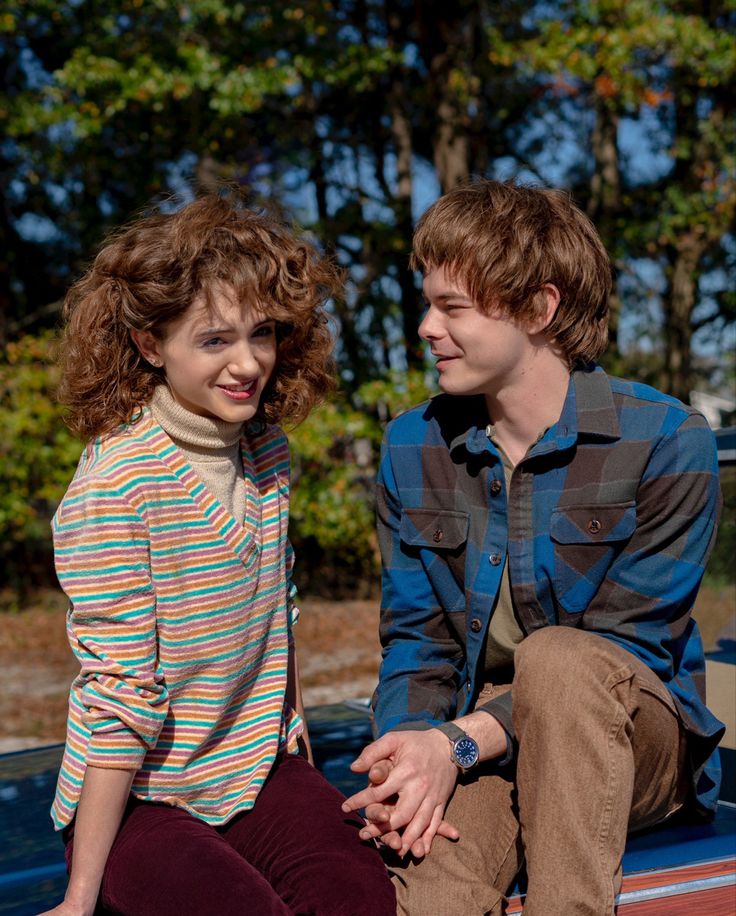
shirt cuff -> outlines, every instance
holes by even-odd
[[[475,711],[482,711],[496,719],[503,729],[506,737],[506,754],[500,759],[496,760],[497,765],[502,766],[508,765],[514,758],[515,754],[514,741],[514,733],[512,719],[512,692],[508,691],[484,704],[477,706]]]
[[[147,747],[138,735],[130,730],[119,728],[115,730],[103,731],[94,731],[90,737],[89,743],[85,755],[85,761],[87,765],[103,768],[139,770],[142,765],[147,752]]]

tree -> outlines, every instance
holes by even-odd
[[[692,338],[713,322],[723,327],[735,317],[724,279],[733,259],[734,40],[728,30],[735,14],[720,4],[602,0],[541,5],[416,2],[405,0],[336,0],[330,3],[191,0],[176,5],[150,0],[114,0],[103,7],[92,0],[62,3],[35,0],[10,6],[4,20],[7,72],[20,74],[4,108],[11,136],[13,164],[4,181],[19,201],[6,220],[6,234],[17,232],[19,213],[46,216],[56,235],[44,244],[58,264],[43,273],[55,292],[67,282],[62,263],[75,272],[104,231],[153,199],[194,181],[206,188],[223,179],[238,182],[259,199],[293,212],[350,269],[347,297],[336,305],[344,379],[352,388],[395,369],[422,365],[422,349],[416,333],[422,303],[406,261],[422,176],[434,173],[440,191],[474,174],[518,174],[569,187],[598,225],[623,277],[613,310],[611,364],[626,366],[618,332],[640,309],[641,295],[627,279],[641,276],[644,259],[659,271],[661,316],[654,342],[662,384],[686,399],[693,378]],[[52,293],[33,292],[33,270],[14,279],[27,303]],[[632,156],[626,144],[635,133],[642,155]],[[38,314],[37,306],[26,305],[23,320]],[[10,237],[11,251],[22,251],[22,240]]]
[[[659,384],[686,402],[694,383],[693,335],[710,324],[731,325],[735,316],[725,277],[709,308],[702,310],[702,278],[732,270],[736,205],[736,127],[733,110],[736,97],[736,41],[733,36],[734,12],[726,4],[679,1],[656,4],[599,0],[594,2],[560,4],[563,16],[538,20],[533,34],[519,46],[507,43],[503,50],[507,61],[516,56],[523,74],[541,77],[545,92],[529,117],[540,117],[542,106],[558,103],[578,125],[577,154],[569,156],[565,179],[596,223],[621,272],[630,271],[638,259],[647,258],[656,262],[663,277],[661,332],[664,338]],[[650,162],[646,177],[623,147],[625,126],[640,138],[639,157]],[[619,345],[620,304],[615,300],[612,327],[613,360],[622,361]],[[636,310],[636,301],[623,304]]]

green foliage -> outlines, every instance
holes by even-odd
[[[50,519],[70,480],[81,450],[79,442],[64,426],[60,409],[53,398],[57,375],[50,362],[53,340],[49,333],[37,338],[27,336],[7,345],[0,361],[0,478],[4,481],[0,496],[0,559],[6,570],[9,584],[23,590],[32,578],[34,585],[50,578]]]
[[[593,218],[616,262],[620,278],[614,313],[629,330],[630,346],[613,346],[605,362],[617,372],[656,383],[685,398],[725,350],[736,315],[733,292],[736,151],[734,3],[703,4],[690,0],[582,0],[532,5],[515,0],[500,4],[323,0],[180,0],[7,0],[0,19],[0,182],[6,205],[0,217],[0,344],[56,322],[59,300],[110,229],[159,199],[228,181],[295,217],[348,269],[347,295],[335,304],[345,396],[320,410],[292,435],[295,472],[293,531],[306,577],[324,560],[328,582],[374,574],[371,483],[382,425],[389,416],[423,398],[427,387],[421,373],[392,375],[392,366],[423,367],[417,332],[422,302],[407,263],[416,202],[470,174],[509,175],[565,185]],[[10,481],[0,509],[0,528],[10,552],[45,544],[47,517],[71,469],[58,416],[46,426],[62,438],[52,446],[42,437],[53,372],[29,355],[25,368],[43,388],[13,409],[3,380],[3,477]],[[708,332],[718,351],[711,361],[692,361],[693,336]],[[26,457],[58,444],[60,457],[42,474]],[[37,434],[15,428],[38,409]],[[624,127],[634,132],[641,149],[626,148]],[[3,357],[4,380],[8,377],[10,350]]]
[[[296,554],[295,579],[302,589],[321,594],[354,596],[372,591],[377,586],[379,561],[375,536],[373,491],[384,421],[429,396],[428,388],[420,372],[412,372],[380,382],[367,383],[356,392],[355,399],[361,408],[352,407],[344,396],[319,407],[298,427],[289,434],[293,467],[290,534]]]
[[[420,373],[408,373],[380,383],[368,384],[355,393],[361,408],[353,407],[343,395],[317,409],[289,435],[292,455],[292,500],[290,533],[297,555],[296,579],[304,590],[359,595],[376,587],[378,562],[373,513],[373,490],[384,421],[430,394]],[[50,520],[72,477],[82,445],[65,427],[61,410],[54,398],[57,375],[53,360],[54,338],[50,332],[37,337],[27,336],[6,346],[0,362],[0,476],[4,485],[0,493],[0,562],[6,571],[7,584],[17,590],[53,581]]]

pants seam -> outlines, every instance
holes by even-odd
[[[613,811],[615,806],[619,776],[614,750],[617,739],[625,723],[626,710],[620,704],[608,733],[607,745],[609,761],[609,770],[608,787],[599,834],[598,857],[599,866],[603,880],[601,885],[605,887],[605,913],[612,913],[614,904],[613,879],[618,869],[611,874],[611,870],[606,861],[606,853],[608,849]]]

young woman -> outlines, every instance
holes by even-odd
[[[310,764],[292,631],[297,614],[290,579],[292,559],[288,538],[289,447],[276,422],[299,422],[331,385],[329,332],[323,302],[339,290],[339,275],[331,264],[280,224],[233,201],[210,195],[172,214],[145,217],[113,236],[66,299],[61,392],[71,427],[89,441],[53,523],[57,575],[70,600],[67,635],[82,668],[71,689],[66,747],[51,817],[64,836],[71,877],[65,899],[53,913],[184,914],[394,914],[394,894],[377,850],[359,840],[360,821],[341,814],[341,797]]]

